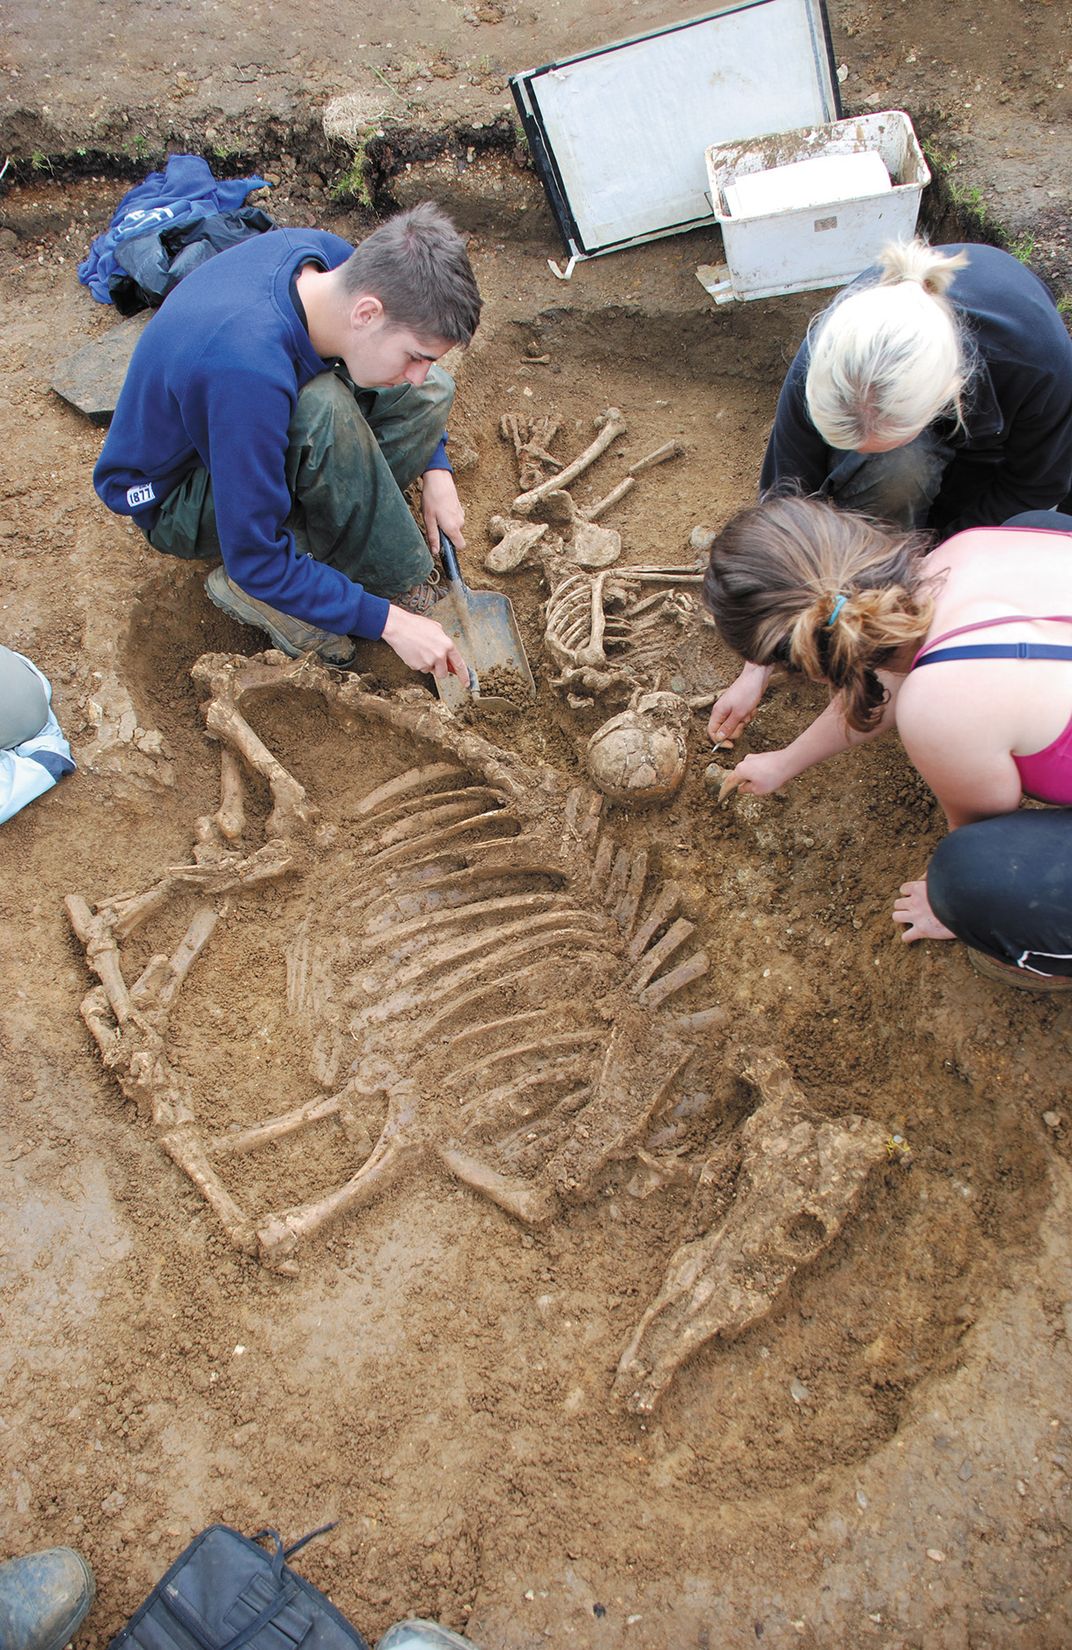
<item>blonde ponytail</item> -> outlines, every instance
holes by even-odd
[[[971,343],[947,294],[957,271],[967,265],[967,254],[946,255],[918,240],[886,246],[879,260],[881,275],[868,286],[850,290],[814,319],[809,330],[809,362],[804,395],[810,419],[829,446],[841,451],[884,450],[907,444],[941,415],[953,413],[961,423],[963,392],[972,372]]]
[[[952,255],[937,251],[921,238],[917,237],[910,241],[890,243],[884,248],[877,260],[882,271],[878,284],[889,286],[904,281],[915,281],[932,297],[943,298],[951,287],[957,271],[967,267],[969,262],[968,254],[962,252]]]

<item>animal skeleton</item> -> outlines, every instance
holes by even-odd
[[[418,1164],[435,1163],[518,1220],[547,1223],[592,1194],[613,1158],[639,1156],[655,1186],[691,1173],[672,1152],[666,1166],[642,1145],[698,1044],[726,1019],[723,1010],[691,1006],[685,996],[711,969],[676,885],[653,878],[646,848],[622,845],[603,825],[600,797],[522,763],[464,726],[420,688],[384,696],[309,659],[291,662],[272,652],[256,657],[206,655],[193,666],[207,727],[222,746],[220,806],[196,824],[191,862],[166,869],[151,887],[90,904],[70,895],[66,908],[96,981],[81,1009],[105,1065],[216,1215],[232,1244],[276,1271],[293,1274],[302,1245],[345,1214],[354,1214]],[[307,1098],[271,1115],[212,1123],[209,1095],[182,1068],[174,1022],[191,970],[204,968],[242,900],[276,886],[286,928],[286,1009],[309,1045]],[[747,1265],[753,1228],[813,1207],[813,1176],[796,1175],[782,1198],[770,1175],[727,1240],[745,1260],[726,1261],[724,1240],[711,1238],[690,1271],[692,1295],[682,1296],[679,1261],[623,1356],[620,1396],[631,1408],[649,1408],[701,1341],[726,1331],[726,1312],[705,1312],[701,1274]],[[400,753],[395,774],[348,797],[330,819],[254,731],[246,717],[260,695],[282,691],[319,694],[341,730],[387,728]],[[261,1208],[242,1201],[236,1164],[295,1146],[326,1125],[339,1131],[331,1159],[343,1176],[316,1196]],[[149,919],[172,925],[178,940],[129,978],[126,944]],[[272,801],[263,843],[250,847],[244,801],[247,772],[266,784]],[[825,1241],[831,1241],[853,1204],[849,1196],[823,1206]],[[772,1273],[768,1309],[782,1296],[793,1256]],[[825,1139],[820,1180],[837,1170],[838,1141]],[[326,865],[330,883],[322,922],[316,925],[318,876]],[[763,1282],[753,1282],[749,1322],[762,1313]],[[847,1159],[859,1163],[855,1131]]]

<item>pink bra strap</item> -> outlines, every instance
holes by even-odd
[[[918,651],[913,659],[911,669],[924,654],[943,643],[955,637],[982,629],[1020,622],[1062,622],[1072,624],[1072,615],[1028,615],[1024,614],[1007,616],[984,621],[979,621],[953,629],[927,642]]]

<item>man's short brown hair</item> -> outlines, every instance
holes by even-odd
[[[463,239],[453,224],[433,202],[424,202],[392,217],[365,238],[338,271],[345,291],[352,297],[366,292],[379,298],[390,320],[422,336],[467,345],[477,328],[482,303]]]

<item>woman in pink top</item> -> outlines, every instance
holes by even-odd
[[[712,547],[703,594],[723,639],[747,659],[797,670],[835,690],[827,708],[788,748],[747,755],[731,775],[731,786],[758,796],[779,788],[806,768],[896,726],[908,755],[945,810],[950,832],[933,857],[925,880],[905,884],[892,912],[906,939],[964,939],[981,970],[1034,989],[1072,988],[1072,517],[1038,511],[999,527],[963,531],[926,555],[927,539],[879,525],[814,498],[770,498],[742,512],[723,529]],[[1057,805],[1051,809],[1018,811],[1025,794]]]

